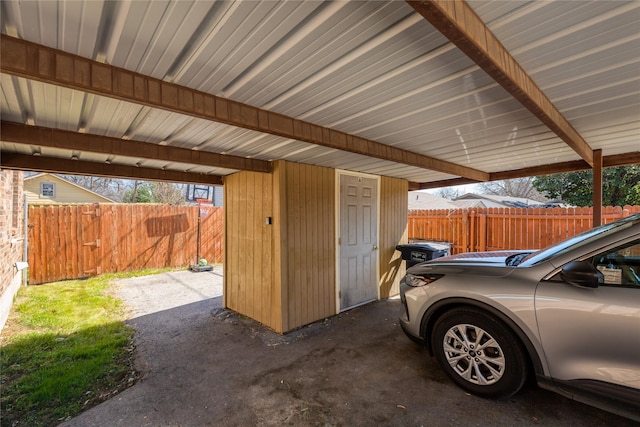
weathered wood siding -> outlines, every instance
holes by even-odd
[[[241,172],[225,178],[225,236],[226,242],[224,306],[261,322],[278,332],[285,332],[335,314],[335,199],[335,170],[279,161],[274,164],[274,174]]]
[[[280,294],[280,283],[274,280],[274,265],[273,224],[268,224],[267,218],[271,217],[275,223],[273,208],[273,174],[250,172],[240,172],[225,178],[225,246],[224,303],[226,307],[252,318],[281,333],[281,322],[282,304]]]
[[[285,306],[283,325],[285,331],[294,329],[320,319],[336,314],[335,271],[335,173],[333,169],[290,163],[282,163],[277,165],[275,173],[280,184],[279,198],[283,206],[281,224],[283,234],[281,243],[283,299]]]
[[[380,258],[380,298],[384,299],[399,294],[399,283],[405,272],[405,264],[402,260],[400,252],[395,250],[396,245],[406,243],[408,238],[407,218],[408,202],[408,184],[406,180],[382,177],[380,193],[380,234],[379,238]]]

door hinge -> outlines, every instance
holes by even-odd
[[[85,270],[82,272],[85,274],[92,275],[90,274],[101,275],[102,273],[102,271],[101,266],[97,266],[95,269]]]
[[[341,245],[341,237],[339,237],[338,240],[338,245]]]

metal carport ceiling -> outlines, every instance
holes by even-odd
[[[106,174],[122,165],[120,172],[150,178],[169,177],[213,183],[236,170],[264,170],[270,161],[279,159],[407,179],[422,189],[447,183],[482,181],[591,167],[591,150],[602,150],[605,166],[640,162],[640,2],[535,2],[471,1],[467,3],[374,1],[303,2],[245,1],[219,2],[193,1],[10,1],[2,1],[2,57],[1,61],[2,165],[9,167],[76,172],[92,168]],[[117,77],[125,74],[143,87],[146,99],[117,86]],[[495,51],[504,60],[507,51],[519,66],[496,77]],[[172,103],[152,102],[153,86],[163,93],[173,89],[183,97]],[[115,80],[104,90],[95,75],[102,70]],[[443,4],[457,12],[457,22],[437,14]],[[543,119],[530,106],[546,96],[551,107],[542,107]],[[480,53],[472,41],[486,38],[489,54]],[[183,109],[189,100],[204,100],[200,111]],[[100,137],[70,144],[70,134]],[[207,99],[224,110],[205,111]],[[491,34],[504,46],[504,53],[491,44]],[[136,150],[122,143],[147,143]],[[190,152],[217,154],[215,161],[208,157]],[[524,90],[512,85],[522,77]]]

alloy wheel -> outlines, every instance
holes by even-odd
[[[458,375],[468,382],[479,385],[492,385],[502,378],[506,367],[504,353],[497,341],[486,331],[479,327],[469,324],[457,324],[450,328],[445,335],[443,341],[443,348],[447,362]]]

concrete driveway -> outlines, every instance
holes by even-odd
[[[638,425],[631,421],[567,399],[550,392],[529,387],[512,399],[500,401],[486,400],[467,394],[451,383],[425,350],[405,337],[396,320],[400,304],[398,300],[379,301],[350,311],[283,336],[274,333],[254,321],[221,308],[222,270],[211,273],[180,272],[122,281],[119,292],[131,307],[131,324],[136,328],[137,366],[143,376],[139,382],[122,393],[63,424],[67,426],[277,426],[284,425],[307,426],[465,426],[478,425],[509,426],[516,425],[627,426]]]

